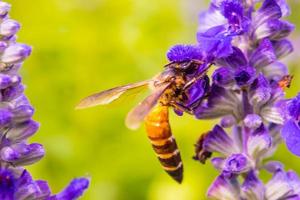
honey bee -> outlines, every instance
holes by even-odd
[[[182,102],[187,98],[188,98],[185,92],[194,83],[205,75],[207,69],[199,70],[203,62],[199,60],[192,60],[184,62],[173,62],[166,65],[162,73],[149,80],[139,82],[117,87],[97,93],[91,95],[80,101],[76,108],[81,109],[95,106],[108,104],[116,100],[131,90],[141,88],[147,86],[151,89],[152,93],[128,113],[125,122],[126,126],[131,129],[137,129],[140,125],[144,120],[148,137],[157,156],[164,170],[175,180],[179,183],[181,183],[183,179],[183,166],[181,157],[174,137],[173,137],[169,121],[169,107],[188,112],[192,112],[188,109],[178,103]],[[193,74],[192,78],[188,78],[189,74]]]

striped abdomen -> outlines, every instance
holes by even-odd
[[[152,146],[162,166],[167,173],[174,179],[181,184],[183,177],[183,167],[181,157],[175,139],[172,134],[169,122],[168,110],[168,106],[162,106],[158,105],[150,112],[146,118],[145,123],[148,136],[151,141]]]

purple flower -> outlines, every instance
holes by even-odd
[[[56,195],[51,196],[51,192],[47,182],[40,180],[34,181],[28,171],[21,169],[6,169],[0,168],[0,200],[9,200],[16,199],[21,200],[34,199],[57,200],[72,200],[76,199],[82,195],[83,191],[87,188],[89,184],[89,180],[85,178],[74,179],[67,188],[60,193]]]
[[[192,60],[201,60],[203,57],[202,53],[199,47],[198,47],[194,45],[175,45],[167,52],[167,56],[170,62],[182,62]]]
[[[300,92],[296,97],[289,101],[291,102],[288,103],[288,107],[287,108],[289,113],[292,118],[296,120],[300,120],[299,117],[300,119]]]
[[[0,26],[0,34],[2,37],[6,37],[7,38],[17,33],[20,28],[20,24],[16,21],[14,20],[8,19],[4,21],[3,21]]]
[[[194,115],[199,119],[220,119],[220,125],[215,125],[212,130],[200,136],[196,144],[194,159],[199,161],[203,164],[210,158],[212,164],[220,173],[208,190],[207,196],[212,199],[221,200],[225,199],[236,200],[246,199],[257,200],[273,200],[282,199],[293,200],[300,199],[300,182],[298,176],[292,171],[284,172],[282,164],[275,162],[264,163],[266,158],[270,158],[276,150],[279,143],[284,140],[289,150],[300,157],[300,94],[292,99],[285,99],[284,89],[291,84],[287,67],[279,60],[293,51],[293,45],[287,38],[294,29],[294,25],[281,18],[290,14],[290,10],[285,0],[269,0],[255,1],[233,0],[212,0],[209,9],[199,14],[199,27],[197,33],[197,41],[196,50],[190,46],[179,45],[169,51],[168,56],[170,61],[180,62],[198,57],[204,61],[206,66],[214,65],[215,67],[211,77],[206,74],[205,79],[196,80],[184,93],[189,97],[183,106],[187,112]],[[265,185],[260,179],[259,175],[261,170],[268,170],[273,176]],[[186,75],[189,80],[198,77],[194,74]],[[201,52],[201,56],[195,56],[197,51]],[[262,2],[258,6],[256,2]]]
[[[214,199],[230,199],[235,200],[239,199],[240,194],[239,183],[238,183],[236,178],[234,177],[232,177],[228,178],[222,174],[216,178],[214,182],[210,187],[208,190],[207,195],[209,198]]]
[[[220,126],[216,125],[212,130],[201,136],[196,145],[196,154],[194,158],[202,163],[211,158],[212,165],[221,173],[208,190],[207,197],[214,199],[247,199],[258,200],[265,199],[269,200],[282,199],[300,199],[299,190],[300,180],[294,172],[284,172],[282,165],[271,163],[265,163],[264,159],[272,156],[282,139],[286,142],[288,149],[300,157],[300,95],[290,100],[285,99],[282,85],[290,85],[287,78],[288,68],[278,60],[293,51],[293,46],[286,38],[294,29],[294,25],[280,18],[290,13],[289,7],[284,0],[263,0],[261,7],[255,10],[257,6],[254,1],[227,0],[213,0],[208,11],[200,13],[200,23],[197,35],[199,45],[208,61],[215,64],[216,68],[212,75],[212,82],[209,86],[208,92],[197,106],[192,108],[194,115],[199,119],[215,119],[221,117]],[[259,178],[259,172],[265,168],[273,174],[273,178],[265,185]],[[222,129],[231,127],[231,133]],[[213,157],[214,153],[217,153],[217,157]]]
[[[28,57],[31,53],[31,47],[28,46],[24,44],[15,44],[11,45],[6,48],[1,56],[1,61],[5,63],[8,63],[13,64],[21,62]]]
[[[0,26],[0,99],[1,103],[0,114],[0,199],[7,200],[18,199],[16,200],[39,199],[48,200],[46,199],[65,200],[78,199],[88,187],[89,183],[89,179],[83,178],[74,179],[67,188],[57,195],[51,195],[47,182],[39,180],[37,181],[33,180],[28,171],[22,167],[33,164],[40,160],[44,156],[45,151],[42,145],[37,143],[29,143],[28,139],[38,131],[39,124],[31,119],[34,113],[34,108],[32,107],[24,94],[24,85],[22,84],[20,75],[18,74],[18,70],[21,66],[22,62],[31,54],[31,47],[25,44],[16,43],[16,34],[20,28],[20,24],[16,21],[9,18],[8,13],[10,9],[10,4],[0,1],[0,17],[1,19]]]
[[[299,93],[295,98],[292,99],[287,102],[287,108],[288,114],[289,116],[284,125],[282,129],[281,134],[286,143],[287,146],[290,151],[296,155],[300,156],[300,149],[299,147],[300,141],[300,95]]]

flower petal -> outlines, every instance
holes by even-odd
[[[247,151],[250,156],[256,161],[258,161],[271,147],[272,143],[272,139],[271,137],[263,125],[260,126],[262,127],[260,127],[253,132],[249,137],[247,143]]]
[[[17,21],[10,19],[6,19],[8,20],[4,20],[0,25],[0,35],[4,36],[9,37],[15,34],[19,31],[20,27],[20,25]]]
[[[240,192],[238,183],[236,179],[234,178],[227,178],[223,175],[219,175],[215,180],[208,190],[207,195],[210,198],[218,200],[240,200]]]
[[[276,57],[271,41],[268,39],[263,39],[259,44],[259,46],[254,52],[251,56],[249,61],[251,66],[253,66],[257,68],[261,68],[266,66],[276,61],[277,58]]]
[[[52,197],[50,197],[50,200],[74,200],[79,198],[88,187],[90,182],[90,180],[86,178],[76,178],[61,192],[58,194]]]
[[[37,122],[30,120],[29,121],[19,124],[18,124],[13,128],[9,130],[6,137],[7,137],[10,141],[15,142],[21,141],[28,138],[34,134],[38,129],[39,128],[39,124]]]
[[[233,74],[232,70],[231,70],[227,67],[221,67],[217,69],[216,69],[213,74],[212,76],[213,82],[219,86],[225,86],[232,85],[234,83],[233,78]]]
[[[279,81],[286,75],[288,75],[288,69],[286,65],[280,62],[275,62],[263,68],[262,71],[265,77],[269,80],[273,80],[278,82]]]
[[[289,22],[276,19],[272,19],[274,20],[270,20],[265,23],[257,28],[255,32],[256,38],[258,40],[268,37],[269,38],[272,40],[279,40],[284,38],[288,36],[294,29],[295,28],[293,24],[289,23]]]
[[[263,183],[261,182],[257,176],[254,171],[250,171],[247,175],[241,189],[242,189],[244,199],[259,200],[263,200],[265,191]]]
[[[262,120],[260,116],[255,114],[249,114],[245,117],[244,122],[245,126],[252,129],[255,129],[261,126],[262,122]]]
[[[233,53],[232,45],[231,44],[232,36],[228,35],[224,26],[218,26],[210,29],[204,33],[198,32],[197,34],[197,38],[200,48],[205,52],[207,57],[212,58],[220,58],[225,57]]]
[[[198,32],[202,32],[201,33],[205,32],[209,29],[213,27],[222,25],[226,23],[226,19],[222,14],[220,10],[215,4],[211,4],[209,9],[208,10],[208,11],[200,13],[199,18],[199,24]]]
[[[294,118],[296,120],[298,120],[300,116],[300,93],[298,93],[298,95],[290,100],[289,102],[288,100],[287,108],[290,116]]]
[[[232,115],[238,116],[240,115],[240,111],[238,109],[241,102],[238,95],[234,91],[226,89],[215,84],[213,84],[210,90],[210,94],[207,100],[194,110],[195,116],[199,119],[211,119],[234,114]]]
[[[0,152],[1,159],[4,161],[11,163],[16,166],[20,166],[29,165],[34,163],[41,159],[44,155],[45,152],[42,146],[42,145],[36,143],[30,144],[19,143],[13,145],[2,148]]]
[[[282,129],[282,136],[286,143],[288,149],[294,154],[298,156],[300,156],[300,129],[298,123],[293,120],[288,120],[284,125]]]
[[[259,9],[254,17],[253,21],[254,25],[254,28],[256,28],[262,24],[268,21],[273,19],[277,19],[281,17],[282,16],[281,9],[275,0],[264,0],[262,7]]]
[[[31,53],[31,47],[24,44],[13,44],[6,48],[1,57],[2,62],[7,63],[17,63],[21,62],[28,57]]]
[[[266,187],[265,196],[266,199],[270,200],[287,199],[292,193],[293,195],[293,189],[290,185],[288,181],[287,177],[284,171],[280,170],[279,170],[275,172],[272,178],[265,186]]]
[[[195,59],[197,60],[201,60],[203,56],[201,51],[198,46],[192,45],[175,45],[167,52],[167,56],[170,62],[182,62],[191,60]]]
[[[233,46],[232,49],[233,50],[232,54],[229,55],[225,57],[219,58],[216,61],[216,63],[220,66],[222,66],[230,68],[236,69],[242,66],[246,66],[248,62],[243,52],[238,48]]]
[[[208,76],[203,77],[205,78],[200,79],[193,84],[186,92],[188,99],[186,103],[185,104],[186,107],[192,108],[198,105],[200,105],[199,104],[207,93],[209,89],[209,80]]]
[[[234,77],[235,80],[238,86],[240,86],[240,87],[248,85],[252,83],[255,77],[255,73],[256,73],[255,69],[252,67],[241,67],[235,72]]]
[[[245,155],[238,153],[240,154],[232,154],[225,160],[223,170],[223,174],[226,176],[231,176],[235,174],[237,175],[245,172],[249,171],[250,167],[251,167],[250,163],[248,159]]]
[[[4,18],[10,10],[11,9],[11,5],[5,2],[2,2],[1,0],[0,5],[0,14],[1,18]]]
[[[239,152],[239,150],[235,145],[233,141],[227,134],[220,126],[216,125],[211,132],[208,133],[204,140],[203,145],[203,146],[206,151],[213,152],[217,152],[227,156],[232,154],[235,153]]]

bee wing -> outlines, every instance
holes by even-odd
[[[166,83],[154,89],[154,92],[145,99],[129,112],[126,118],[125,125],[130,129],[136,130],[135,129],[139,128],[140,124],[151,110],[157,103],[159,99],[164,92],[168,87],[170,84],[171,83]]]
[[[82,109],[99,105],[105,105],[110,103],[114,101],[119,98],[127,92],[133,89],[141,88],[142,87],[147,86],[154,80],[145,80],[147,81],[143,81],[135,83],[117,87],[107,90],[97,93],[91,95],[81,100],[77,106],[76,105],[76,109]]]

